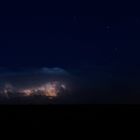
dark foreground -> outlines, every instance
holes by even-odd
[[[51,100],[46,97],[37,96],[25,98],[17,98],[5,99],[1,99],[0,112],[0,119],[3,120],[11,120],[13,123],[13,120],[30,120],[29,122],[35,122],[40,124],[41,121],[43,121],[43,125],[46,121],[47,125],[49,120],[63,120],[67,119],[86,120],[98,120],[102,121],[103,120],[117,118],[117,120],[121,118],[122,119],[126,120],[129,118],[133,119],[132,118],[131,116],[136,116],[135,119],[140,117],[139,115],[140,113],[140,97],[139,93],[133,92],[129,90],[128,92],[120,92],[114,91],[114,93],[110,92],[86,92],[82,92],[59,97],[60,98],[52,99]]]
[[[140,93],[132,90],[125,90],[119,91],[121,90],[107,91],[103,91],[95,90],[92,92],[79,92],[67,94],[54,98],[51,99],[47,97],[43,96],[39,96],[23,97],[18,97],[4,98],[0,98],[0,104],[17,105],[40,105],[57,104],[55,105],[62,104],[99,104],[140,104]]]

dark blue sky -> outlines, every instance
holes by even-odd
[[[0,16],[0,65],[3,66],[51,66],[74,67],[90,66],[101,65],[121,65],[139,65],[140,56],[139,55],[139,47],[140,43],[139,38],[140,26],[140,17],[136,16],[72,16]]]
[[[26,69],[35,67],[39,68],[48,67],[46,68],[54,67],[61,68],[80,79],[80,84],[76,81],[81,87],[89,85],[90,88],[98,88],[97,93],[108,93],[108,95],[104,94],[104,96],[97,96],[101,99],[106,100],[106,98],[119,98],[126,91],[131,93],[129,99],[131,100],[132,95],[136,95],[135,99],[139,99],[140,72],[140,17],[138,14],[139,7],[134,8],[132,3],[124,3],[118,4],[113,1],[108,3],[106,1],[101,3],[97,6],[93,3],[86,5],[86,3],[80,2],[72,4],[66,1],[65,3],[56,2],[52,4],[52,7],[45,3],[42,8],[39,5],[35,6],[35,2],[25,6],[21,3],[19,7],[16,2],[17,11],[9,2],[9,8],[7,4],[8,11],[6,8],[4,14],[0,16],[0,68],[22,68]],[[86,96],[84,93],[83,100]],[[12,14],[14,10],[16,14]],[[96,89],[92,91],[95,93]],[[91,99],[89,96],[87,100]],[[82,95],[81,95],[76,97],[78,98]]]

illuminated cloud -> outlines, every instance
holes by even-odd
[[[64,69],[59,68],[55,67],[57,68],[45,68],[45,67],[41,69],[42,74],[43,73],[50,74],[59,74],[57,75],[61,74],[64,75],[68,75],[68,71],[67,73]]]
[[[6,97],[10,98],[10,97],[13,93],[15,96],[19,95],[23,95],[28,96],[40,94],[41,95],[51,97],[56,97],[61,90],[66,90],[67,88],[67,86],[66,85],[69,79],[70,75],[66,70],[59,68],[50,68],[42,67],[44,68],[24,69],[20,69],[12,70],[1,68],[0,71],[0,92],[1,96],[3,95]],[[19,93],[20,94],[15,94],[15,93]]]

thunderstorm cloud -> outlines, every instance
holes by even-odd
[[[38,88],[39,89],[43,89],[44,87],[42,86],[48,83],[49,84],[45,86],[48,87],[50,82],[54,82],[58,87],[59,82],[67,84],[71,76],[70,75],[67,71],[61,68],[55,67],[57,68],[50,68],[44,67],[42,68],[34,68],[26,69],[22,68],[18,69],[12,69],[0,68],[0,92],[1,94],[9,92],[6,90],[12,90],[12,92],[15,92],[23,90],[25,91],[26,90],[29,94],[29,90],[27,89],[34,89]],[[63,84],[60,86],[63,88],[65,88],[65,85]],[[50,88],[52,88],[51,86]]]

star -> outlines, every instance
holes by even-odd
[[[73,19],[76,20],[77,20],[77,16],[73,16]]]
[[[73,16],[73,21],[76,23],[78,23],[78,16]]]
[[[116,47],[113,49],[116,51],[118,51],[118,48]]]
[[[107,30],[108,31],[110,31],[111,27],[112,26],[108,25],[105,27]]]

